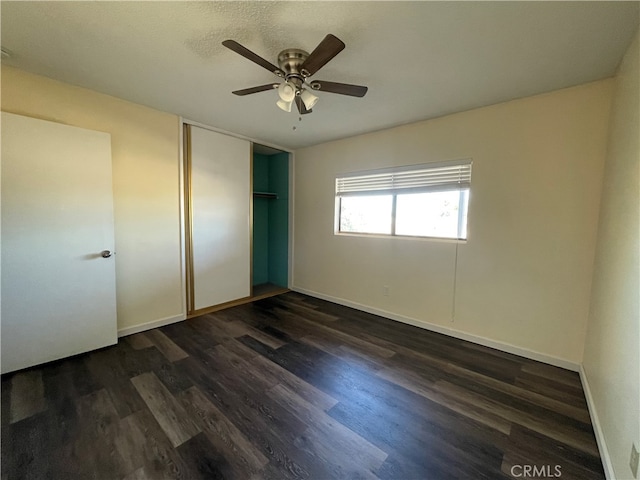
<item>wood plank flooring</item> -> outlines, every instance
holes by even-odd
[[[387,479],[412,480],[523,478],[527,470],[530,478],[605,479],[579,377],[571,372],[295,293],[290,292],[121,339],[118,345],[2,377],[2,479],[242,479]]]

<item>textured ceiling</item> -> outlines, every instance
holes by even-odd
[[[562,88],[612,76],[638,25],[638,2],[169,2],[1,2],[1,44],[13,54],[2,63],[183,116],[189,119],[291,149]],[[367,85],[370,92],[362,99],[321,92],[313,113],[299,121],[297,113],[284,113],[276,107],[277,92],[269,91],[239,98],[230,91],[277,81],[274,75],[220,45],[224,39],[233,39],[275,64],[278,52],[288,47],[312,50],[330,32],[346,42],[346,48],[312,78]]]

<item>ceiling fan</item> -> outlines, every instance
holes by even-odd
[[[291,48],[281,51],[278,56],[278,67],[251,51],[234,40],[226,40],[222,42],[224,46],[250,60],[273,73],[284,80],[280,83],[271,83],[254,87],[233,91],[235,95],[243,96],[277,88],[279,97],[276,106],[289,113],[294,102],[300,114],[307,114],[312,112],[312,108],[319,99],[311,91],[319,91],[357,97],[363,97],[367,92],[368,88],[364,86],[318,80],[309,81],[309,77],[313,75],[345,48],[345,44],[332,34],[328,34],[310,54],[303,50]]]

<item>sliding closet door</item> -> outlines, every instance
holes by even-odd
[[[187,143],[188,214],[190,271],[189,306],[190,313],[213,306],[250,296],[251,276],[250,210],[251,206],[251,142],[193,126],[187,126],[185,142]]]

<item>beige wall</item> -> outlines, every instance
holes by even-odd
[[[592,398],[592,410],[596,412],[616,478],[632,478],[629,462],[632,441],[640,449],[640,311],[639,307],[640,285],[640,221],[640,131],[639,112],[640,108],[639,39],[637,34],[621,64],[616,80],[602,198],[591,305],[584,355],[584,371]]]
[[[294,288],[442,331],[453,330],[455,334],[517,352],[536,353],[533,357],[576,368],[582,358],[590,291],[606,139],[613,80],[607,80],[298,150],[295,156],[295,199]],[[451,242],[392,238],[371,238],[334,235],[334,178],[337,173],[376,168],[464,158],[473,158],[473,176],[469,209],[468,242],[459,244],[456,263],[456,244]],[[383,285],[390,286],[390,296],[383,296]],[[456,273],[455,297],[453,285]]]
[[[122,330],[150,322],[181,317],[183,313],[181,278],[179,180],[179,121],[178,117],[85,89],[75,87],[3,65],[1,76],[1,107],[4,111],[110,133],[112,141],[116,255],[118,329]]]

